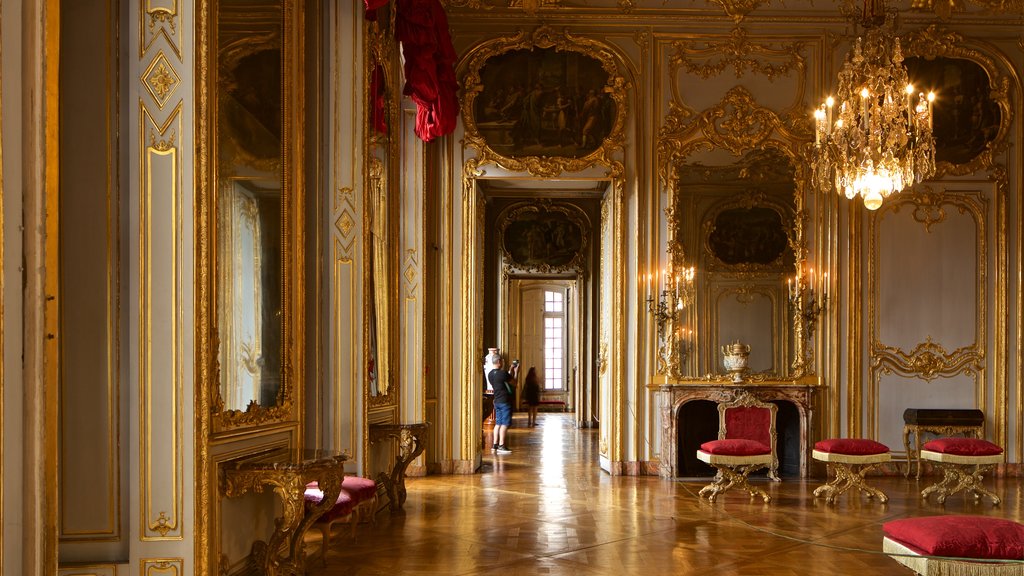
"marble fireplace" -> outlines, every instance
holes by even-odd
[[[700,443],[717,437],[718,423],[717,403],[732,400],[737,391],[746,390],[761,401],[774,403],[779,406],[776,425],[778,436],[777,453],[780,459],[780,474],[807,478],[809,471],[811,426],[813,421],[813,396],[819,382],[815,378],[796,381],[734,382],[699,380],[683,380],[659,383],[650,385],[660,397],[662,436],[662,449],[660,461],[660,476],[670,478],[713,475],[713,471],[703,473],[701,468],[694,468],[695,464],[682,451],[692,448],[694,455]]]

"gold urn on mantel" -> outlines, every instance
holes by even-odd
[[[738,383],[743,381],[743,376],[747,369],[749,356],[751,348],[748,344],[743,344],[737,340],[736,342],[722,346],[721,350],[723,355],[723,364],[727,371],[731,376],[733,382]]]

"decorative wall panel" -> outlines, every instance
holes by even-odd
[[[140,414],[140,465],[141,536],[143,540],[182,539],[181,522],[182,505],[181,372],[181,326],[179,317],[181,304],[181,164],[175,140],[181,133],[181,108],[177,107],[163,125],[157,126],[143,103],[141,112],[143,140],[151,143],[143,149],[139,231],[141,253],[139,320],[140,348],[139,352]]]

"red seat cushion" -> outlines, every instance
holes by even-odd
[[[965,456],[980,456],[997,455],[1003,453],[1003,449],[999,446],[985,440],[972,438],[940,438],[930,441],[922,446],[923,450],[947,454]]]
[[[814,449],[823,452],[848,455],[868,455],[883,454],[890,451],[887,446],[874,440],[858,438],[843,438],[841,439],[829,439],[820,441],[814,444]]]
[[[340,518],[349,515],[357,503],[348,492],[343,489],[339,494],[334,506],[320,517],[317,521],[324,522]],[[318,488],[317,483],[314,482],[307,485],[304,495],[307,508],[312,507],[320,503],[323,499],[324,495],[323,491]]]
[[[771,453],[771,448],[765,444],[754,440],[738,439],[724,439],[705,442],[699,448],[706,453],[727,456],[751,456],[769,454]]]
[[[1009,520],[983,516],[959,515],[946,515],[895,520],[883,524],[884,534],[921,554],[965,558],[990,559],[1024,559],[1024,525]]]
[[[342,489],[350,494],[357,504],[369,499],[376,495],[377,487],[375,480],[354,476],[345,476],[343,479]]]

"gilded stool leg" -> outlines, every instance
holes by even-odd
[[[827,503],[834,503],[836,498],[852,488],[856,488],[860,491],[865,493],[870,498],[875,497],[884,504],[888,501],[887,495],[880,490],[867,484],[865,480],[865,474],[875,467],[877,463],[863,465],[849,464],[842,462],[829,462],[835,475],[833,479],[813,492],[815,497],[825,497]]]
[[[962,490],[972,495],[976,501],[983,495],[989,497],[996,506],[1002,502],[999,496],[983,487],[983,473],[993,468],[995,464],[985,465],[965,465],[942,463],[938,463],[944,474],[943,480],[929,487],[922,491],[922,498],[926,498],[932,493],[937,493],[937,503],[943,504],[948,496],[952,495]]]

